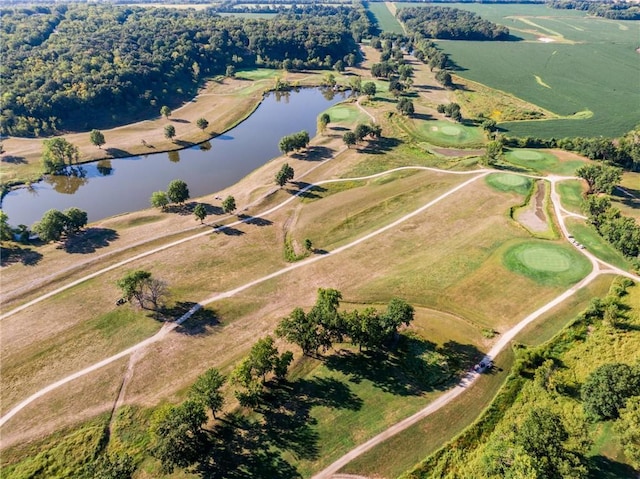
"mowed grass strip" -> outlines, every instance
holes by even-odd
[[[452,122],[444,121],[421,121],[419,122],[414,122],[415,134],[421,139],[437,146],[448,146],[465,147],[478,146],[484,144],[484,137],[482,132],[479,128],[467,126]]]
[[[372,13],[376,20],[378,26],[383,32],[387,32],[399,34],[403,34],[404,32],[402,27],[398,20],[393,16],[386,3],[380,2],[367,2],[367,10]]]
[[[567,218],[566,223],[567,229],[575,238],[578,242],[582,244],[593,254],[600,259],[606,262],[625,270],[629,270],[631,266],[630,262],[626,260],[622,254],[618,251],[603,238],[600,236],[593,226],[585,224],[583,220],[572,218]]]
[[[515,272],[526,276],[541,284],[546,284],[562,286],[569,286],[577,282],[589,273],[591,269],[591,263],[573,248],[567,245],[541,241],[531,240],[517,243],[508,248],[504,255],[503,261],[506,267]]]

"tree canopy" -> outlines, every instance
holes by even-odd
[[[181,204],[190,198],[189,190],[187,184],[182,180],[177,179],[171,181],[168,186],[166,194],[169,201]]]
[[[591,373],[581,388],[581,396],[586,414],[595,419],[613,419],[618,417],[620,409],[624,408],[626,402],[629,397],[640,395],[640,368],[618,363],[610,363],[599,367]]]
[[[0,31],[0,42],[4,45],[2,67],[3,103],[0,115],[0,135],[30,136],[55,133],[63,129],[105,128],[128,120],[132,115],[138,118],[158,113],[160,104],[171,107],[194,96],[203,79],[228,72],[227,67],[280,67],[287,58],[294,68],[331,68],[339,61],[348,61],[358,55],[357,41],[374,29],[363,7],[310,5],[293,8],[270,19],[227,17],[217,15],[211,10],[148,8],[102,3],[92,4],[72,3],[40,7],[36,10],[23,7],[5,7],[1,9],[3,27]]]

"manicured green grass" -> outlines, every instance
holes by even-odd
[[[542,284],[564,285],[568,286],[578,281],[588,274],[591,268],[590,262],[582,255],[569,246],[552,243],[545,241],[524,241],[511,246],[505,253],[503,257],[503,263],[510,270],[528,277]]]
[[[573,175],[576,169],[586,163],[580,160],[568,161],[561,161],[554,155],[545,151],[526,149],[511,149],[505,153],[504,158],[507,162],[533,172],[544,173],[549,173],[565,175]]]
[[[533,182],[530,178],[520,175],[505,173],[494,173],[485,177],[485,180],[488,185],[499,191],[508,192],[514,192],[524,196],[528,194],[531,189]]]
[[[602,238],[592,226],[586,224],[581,220],[570,218],[565,222],[569,231],[579,243],[583,244],[590,252],[600,259],[628,271],[631,266],[624,256]]]
[[[515,122],[500,124],[512,134],[523,136],[557,137],[574,136],[618,136],[634,128],[638,121],[637,110],[628,106],[640,102],[640,92],[637,87],[638,69],[636,52],[638,33],[637,23],[629,21],[613,21],[587,16],[583,13],[567,10],[555,10],[542,5],[526,5],[450,4],[455,7],[476,12],[483,17],[509,27],[512,34],[526,40],[517,42],[491,42],[437,41],[438,45],[463,69],[458,73],[464,77],[513,94],[518,97],[564,116],[587,110],[594,113],[589,118]],[[539,41],[539,37],[553,37],[556,42],[546,43]]]
[[[425,122],[418,122],[416,132],[419,137],[437,146],[454,146],[463,148],[482,144],[484,139],[482,131],[478,128],[445,121],[429,121]]]
[[[583,193],[583,182],[579,180],[567,180],[558,183],[555,185],[560,196],[562,206],[569,211],[581,214],[582,213]]]
[[[376,20],[380,31],[401,34],[405,33],[404,32],[401,25],[388,9],[386,4],[381,2],[368,2],[367,9],[372,13]]]
[[[350,126],[357,123],[365,123],[370,121],[369,117],[362,112],[355,104],[342,103],[329,108],[326,112],[330,117],[331,121],[328,127],[331,128],[332,124],[335,123],[346,124]]]
[[[241,70],[236,73],[236,77],[244,79],[253,80],[260,80],[265,79],[274,78],[279,75],[282,75],[283,71],[281,70],[265,68],[255,68],[251,69]]]

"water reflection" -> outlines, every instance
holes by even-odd
[[[75,167],[68,167],[63,174],[47,176],[45,180],[48,184],[52,185],[56,192],[69,195],[75,194],[80,187],[88,183],[87,173],[85,168],[81,166]]]
[[[278,142],[284,136],[306,129],[312,136],[315,132],[317,116],[332,105],[348,97],[350,93],[333,91],[327,88],[274,93],[266,95],[262,103],[250,117],[228,132],[201,144],[170,153],[153,153],[155,147],[147,142],[148,155],[105,160],[76,167],[66,175],[47,177],[45,181],[33,184],[30,192],[25,187],[9,192],[2,200],[2,209],[9,217],[10,224],[32,224],[40,219],[45,211],[52,208],[63,210],[74,206],[88,212],[89,222],[117,214],[149,207],[149,198],[154,191],[164,190],[171,180],[179,178],[187,182],[192,198],[227,188],[269,160],[279,155]],[[318,155],[305,155],[309,162]]]
[[[113,170],[111,162],[111,160],[99,160],[96,165],[98,173],[103,176],[107,176],[111,174],[112,174]]]

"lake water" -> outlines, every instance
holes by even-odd
[[[313,138],[316,131],[316,121],[319,114],[334,104],[347,98],[349,93],[324,92],[318,89],[303,89],[285,94],[270,93],[251,116],[236,127],[204,144],[173,152],[102,161],[80,165],[80,176],[52,176],[27,188],[21,188],[8,193],[2,201],[2,209],[8,216],[10,225],[24,224],[30,226],[41,218],[48,209],[63,210],[74,206],[86,211],[90,222],[118,214],[150,207],[149,198],[154,191],[165,190],[170,180],[181,179],[187,183],[191,197],[197,197],[230,187],[259,166],[280,155],[277,142],[286,135],[306,129]]]

